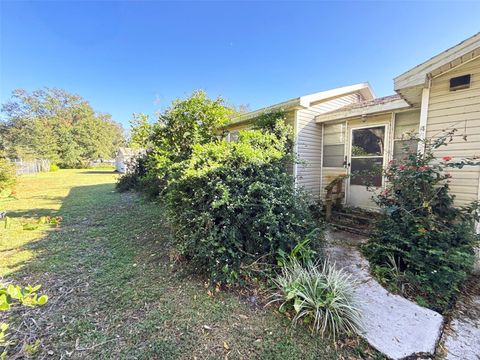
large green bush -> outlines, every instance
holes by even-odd
[[[203,91],[197,91],[185,100],[177,100],[159,116],[157,123],[149,126],[148,136],[143,130],[142,142],[150,147],[147,156],[139,161],[129,174],[120,179],[117,187],[120,191],[135,188],[165,201],[176,242],[181,253],[198,271],[209,276],[214,281],[225,283],[237,282],[261,268],[267,272],[272,269],[272,265],[282,261],[296,246],[300,257],[312,256],[311,246],[321,235],[313,208],[307,196],[295,188],[293,176],[286,171],[293,161],[293,145],[291,129],[286,123],[283,112],[268,113],[261,117],[251,130],[241,132],[237,142],[224,141],[225,127],[234,112],[220,99],[210,100]]]
[[[280,253],[288,253],[301,241],[310,236],[314,244],[319,237],[318,224],[311,211],[308,198],[294,187],[293,177],[285,171],[286,163],[291,160],[286,126],[279,122],[275,132],[256,130],[240,132],[238,142],[232,143],[220,140],[201,145],[194,145],[191,158],[184,162],[181,176],[170,183],[168,193],[168,206],[180,251],[200,271],[208,274],[213,280],[223,282],[237,282],[240,276],[251,270],[255,263],[274,264]]]
[[[10,190],[14,185],[16,181],[16,175],[15,166],[10,161],[5,158],[0,158],[0,195]]]
[[[454,298],[473,265],[474,259],[474,246],[477,240],[474,230],[474,223],[477,206],[476,202],[466,208],[456,208],[453,203],[454,197],[450,192],[449,184],[451,176],[447,168],[460,168],[471,163],[463,161],[454,163],[448,155],[440,160],[435,158],[435,149],[446,145],[454,134],[451,133],[426,142],[424,153],[411,152],[400,162],[391,162],[385,173],[387,184],[385,190],[374,199],[383,212],[375,224],[369,243],[364,248],[364,252],[371,263],[374,273],[381,277],[382,281],[416,299],[423,304],[440,311],[444,310]]]

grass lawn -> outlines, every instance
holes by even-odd
[[[7,210],[11,219],[6,229],[0,221],[0,276],[24,284],[42,284],[42,291],[50,296],[50,300],[44,307],[21,310],[17,308],[10,318],[12,335],[18,344],[8,350],[12,356],[22,350],[35,358],[166,359],[306,359],[364,358],[373,353],[355,339],[346,339],[337,347],[331,342],[309,334],[307,328],[292,328],[288,319],[269,308],[265,309],[254,302],[251,297],[210,289],[203,280],[185,271],[184,266],[169,258],[171,241],[161,205],[146,201],[133,193],[121,194],[114,192],[115,174],[102,170],[62,170],[57,172],[22,177],[16,189],[16,198],[0,199],[0,211]],[[59,227],[36,224],[40,216],[61,216],[63,219]]]

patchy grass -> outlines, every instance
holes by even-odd
[[[206,286],[201,279],[187,274],[180,266],[168,257],[171,241],[161,205],[149,202],[131,193],[121,194],[114,192],[115,175],[108,171],[64,170],[56,172],[21,178],[17,190],[17,199],[2,200],[1,206],[19,221],[28,221],[41,215],[60,216],[64,219],[58,228],[42,226],[34,230],[0,229],[0,272],[21,283],[41,284],[51,299],[45,307],[16,311],[11,318],[16,345],[8,350],[12,353],[20,352],[25,343],[32,345],[38,340],[39,347],[29,346],[28,351],[36,357],[71,358],[178,359],[308,359],[363,358],[373,356],[369,349],[354,339],[348,339],[339,346],[310,334],[306,328],[293,329],[288,319],[270,309],[265,309],[257,305],[249,298],[244,299],[228,292],[218,292]]]

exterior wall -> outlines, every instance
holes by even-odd
[[[398,114],[409,114],[411,118],[406,127],[402,122],[404,129],[402,130],[411,130],[418,126],[419,110],[414,108],[412,109],[404,110],[393,112],[386,112],[381,114],[371,115],[364,118],[359,117],[346,119],[339,121],[334,121],[334,123],[341,123],[345,124],[344,129],[345,148],[344,153],[347,158],[350,159],[350,152],[351,132],[352,128],[364,127],[369,126],[374,126],[380,124],[387,124],[388,126],[387,132],[385,135],[385,157],[384,162],[385,164],[393,158],[394,152],[393,153],[394,147],[396,116]],[[328,184],[338,176],[343,174],[347,174],[348,169],[341,167],[322,167],[321,196],[323,199],[326,193],[325,188]],[[345,184],[346,197],[348,197],[348,184]]]
[[[120,154],[117,154],[115,161],[116,167],[116,171],[120,173],[125,173],[126,167],[125,168],[125,163],[123,155],[119,153]]]
[[[437,157],[452,156],[455,161],[480,155],[480,57],[463,65],[436,78],[432,79],[430,91],[426,134],[427,138],[438,136],[444,129],[458,128],[457,135],[452,142],[446,146],[439,148],[436,153]],[[456,195],[456,205],[462,205],[478,199],[480,172],[480,167],[466,167],[462,169],[455,169],[451,171],[452,177],[451,187],[452,193]],[[450,78],[471,73],[471,88],[453,91],[449,91],[449,82]],[[463,135],[467,135],[467,141],[463,141]]]
[[[371,116],[364,118],[355,118],[344,120],[345,125],[345,156],[350,157],[349,150],[350,152],[350,134],[352,128],[368,126],[373,126],[386,123],[389,124],[388,134],[386,134],[386,138],[387,142],[385,148],[385,155],[388,161],[391,157],[391,132],[393,128],[391,118],[392,120],[392,112],[379,115]],[[321,197],[324,198],[325,194],[325,186],[326,186],[339,175],[347,173],[347,169],[343,167],[324,167],[322,173],[322,182]],[[344,189],[347,193],[348,189],[348,185],[346,185]]]
[[[227,126],[227,130],[230,132],[236,131],[240,131],[243,130],[248,129],[251,124],[250,122],[246,122],[241,124],[235,125]]]
[[[322,185],[322,125],[315,122],[315,116],[340,108],[351,103],[357,102],[361,100],[359,94],[350,94],[312,106],[306,109],[301,109],[296,112],[296,151],[301,163],[296,165],[296,169],[295,173],[298,186],[302,187],[317,197],[320,196]]]

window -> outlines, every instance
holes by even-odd
[[[345,151],[344,147],[345,141],[345,123],[338,123],[334,124],[324,124],[323,147],[323,167],[344,167],[344,161]]]
[[[450,91],[454,91],[462,89],[465,89],[470,87],[471,77],[470,73],[466,75],[464,75],[456,77],[450,79]]]
[[[401,160],[409,151],[416,151],[418,144],[417,140],[412,140],[412,136],[414,138],[418,136],[420,116],[420,111],[411,111],[394,114],[395,115],[393,158],[396,160]]]
[[[351,176],[350,181],[350,185],[373,186],[378,187],[382,186],[382,173],[383,159],[385,148],[385,126],[374,127],[352,130]]]
[[[228,132],[225,138],[227,142],[237,142],[238,140],[239,135],[239,131],[237,129],[236,131]]]

